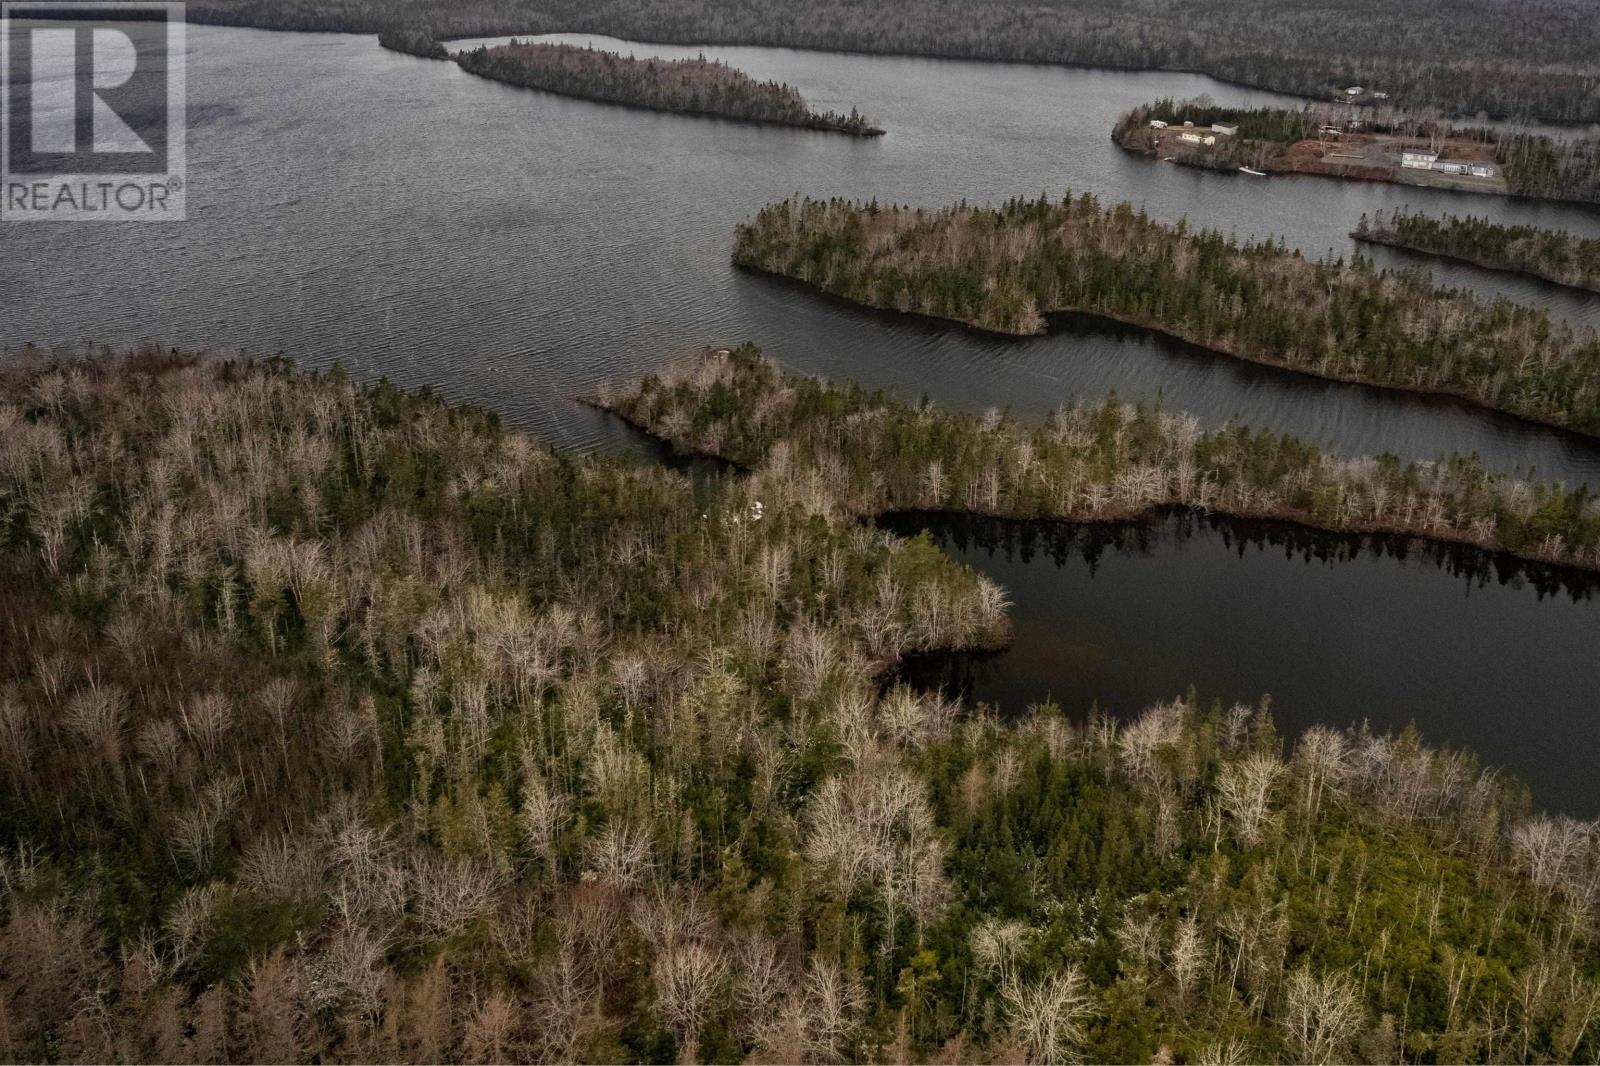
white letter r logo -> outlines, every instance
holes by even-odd
[[[117,113],[101,99],[99,92],[120,87],[128,82],[137,70],[138,55],[132,40],[122,31],[109,28],[96,28],[93,32],[93,150],[97,153],[138,153],[151,151],[149,145],[132,130]]]

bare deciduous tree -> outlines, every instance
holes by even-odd
[[[1025,950],[1033,931],[1023,923],[990,917],[975,925],[970,932],[970,942],[975,962],[984,974],[993,978],[997,985],[1004,987],[1009,984],[1016,958]]]
[[[591,843],[586,852],[589,869],[597,879],[617,890],[626,892],[641,885],[651,868],[653,848],[649,832],[645,827],[630,821],[613,821]]]
[[[427,939],[446,939],[463,933],[475,922],[489,914],[502,881],[500,874],[485,862],[473,859],[450,859],[435,856],[420,858],[411,865],[418,920]]]
[[[1180,1004],[1186,1003],[1196,981],[1210,964],[1210,953],[1196,918],[1191,916],[1179,923],[1175,933],[1168,961],[1168,969],[1175,984]]]
[[[677,1041],[680,1062],[692,1062],[697,1058],[700,1034],[718,996],[726,974],[725,958],[714,948],[697,940],[668,945],[658,954],[652,971],[656,996],[656,1009],[666,1027],[672,1031]]]
[[[1303,967],[1290,975],[1286,991],[1282,1022],[1291,1049],[1300,1062],[1321,1063],[1337,1061],[1358,1033],[1363,1019],[1363,1012],[1358,992],[1353,980],[1343,974],[1333,973],[1318,976]]]
[[[1222,809],[1232,821],[1237,835],[1244,844],[1260,843],[1271,812],[1272,789],[1283,772],[1282,763],[1273,755],[1257,752],[1239,761],[1225,764],[1218,778],[1217,795]]]
[[[854,977],[832,963],[815,957],[809,967],[802,994],[804,1025],[804,1040],[809,1056],[822,1062],[833,1062],[843,1058],[855,1035],[866,1003],[866,994]]]
[[[1094,1011],[1093,998],[1088,983],[1075,967],[1066,967],[1033,982],[1014,981],[1002,991],[1007,1007],[1007,1028],[1031,1063],[1050,1063],[1073,1061],[1084,1035],[1083,1024]]]
[[[464,1036],[463,1049],[467,1061],[481,1063],[500,1063],[514,1060],[519,1057],[516,1052],[514,1036],[518,1019],[517,1005],[503,992],[496,990],[484,997],[467,1023]]]

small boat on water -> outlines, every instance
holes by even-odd
[[[1265,172],[1246,166],[1242,166],[1238,169],[1243,173],[1255,176],[1259,176],[1263,177],[1267,176]]]

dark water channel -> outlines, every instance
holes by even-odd
[[[928,657],[911,664],[909,678],[1017,713],[1048,697],[1078,716],[1093,706],[1126,715],[1195,686],[1203,699],[1253,703],[1269,694],[1279,730],[1292,736],[1314,722],[1346,727],[1365,721],[1378,733],[1415,723],[1434,744],[1467,748],[1532,785],[1538,804],[1589,817],[1600,812],[1600,654],[1600,582],[1466,549],[1436,547],[1408,538],[1344,538],[1314,534],[1292,526],[1174,513],[1146,525],[1069,526],[918,515],[897,515],[884,525],[909,535],[927,528],[945,549],[1003,583],[1014,602],[1015,642],[997,655]]]

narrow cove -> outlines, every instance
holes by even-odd
[[[1013,642],[999,654],[922,656],[907,662],[902,676],[917,686],[942,688],[1011,716],[1049,699],[1076,717],[1097,708],[1121,716],[1194,687],[1203,701],[1255,703],[1268,694],[1279,733],[1292,737],[1316,722],[1340,727],[1367,721],[1375,732],[1398,731],[1413,723],[1436,744],[1471,749],[1488,766],[1501,767],[1532,786],[1540,806],[1580,817],[1597,813],[1592,769],[1600,755],[1600,655],[1600,584],[1586,576],[1527,566],[1499,555],[1396,537],[1344,537],[1276,524],[1173,511],[1143,523],[1090,525],[906,513],[882,517],[880,526],[909,537],[926,530],[940,548],[999,582],[1010,593]]]

